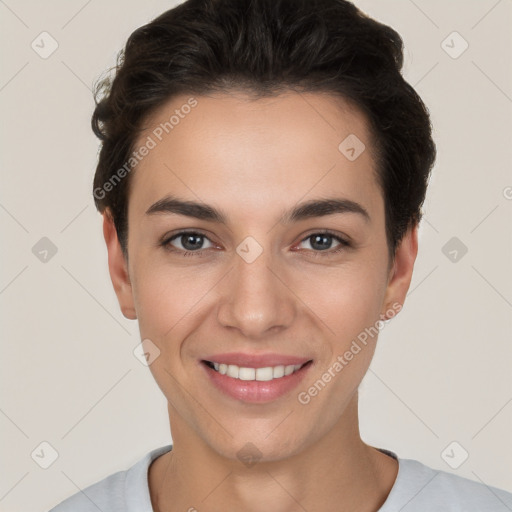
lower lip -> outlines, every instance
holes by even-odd
[[[304,378],[313,362],[309,362],[304,366],[290,375],[268,381],[246,381],[234,378],[221,374],[201,361],[200,364],[206,372],[208,376],[216,387],[221,391],[232,398],[246,402],[255,403],[266,403],[281,397],[295,388]]]

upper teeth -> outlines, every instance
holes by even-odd
[[[301,368],[304,365],[281,365],[273,367],[256,368],[242,367],[235,365],[219,363],[214,362],[213,365],[218,372],[229,377],[250,381],[250,380],[267,381],[289,375]]]

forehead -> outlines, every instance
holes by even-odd
[[[180,95],[174,97],[158,109],[146,121],[134,148],[146,145],[152,147],[137,165],[131,179],[130,207],[142,214],[149,205],[170,193],[209,203],[222,202],[231,204],[239,212],[260,212],[271,204],[277,207],[285,200],[295,202],[313,196],[345,196],[367,204],[369,210],[379,208],[374,151],[366,118],[346,101],[328,94],[291,92],[273,97],[254,99],[243,93],[231,93],[208,95]]]

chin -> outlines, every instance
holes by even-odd
[[[251,467],[258,463],[273,462],[287,459],[296,455],[302,451],[305,447],[302,441],[295,436],[291,438],[289,430],[283,429],[280,435],[276,433],[268,434],[273,430],[261,429],[252,436],[249,429],[246,434],[239,434],[232,437],[224,438],[224,442],[212,441],[209,446],[222,457],[243,464],[244,466]],[[238,432],[244,432],[242,429]]]

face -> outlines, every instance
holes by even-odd
[[[408,232],[398,249],[392,266],[388,260],[383,197],[377,182],[371,142],[364,117],[341,100],[328,95],[291,93],[257,100],[235,93],[195,97],[195,107],[187,95],[175,97],[150,118],[135,147],[152,146],[131,175],[128,217],[128,262],[123,258],[112,222],[105,216],[104,230],[109,252],[110,271],[122,311],[129,318],[137,318],[152,361],[149,368],[168,401],[172,433],[186,430],[197,440],[224,457],[234,458],[250,442],[264,460],[276,460],[297,454],[341,425],[374,353],[380,315],[397,313],[409,286],[417,247],[416,228]],[[166,123],[176,113],[171,130]]]

